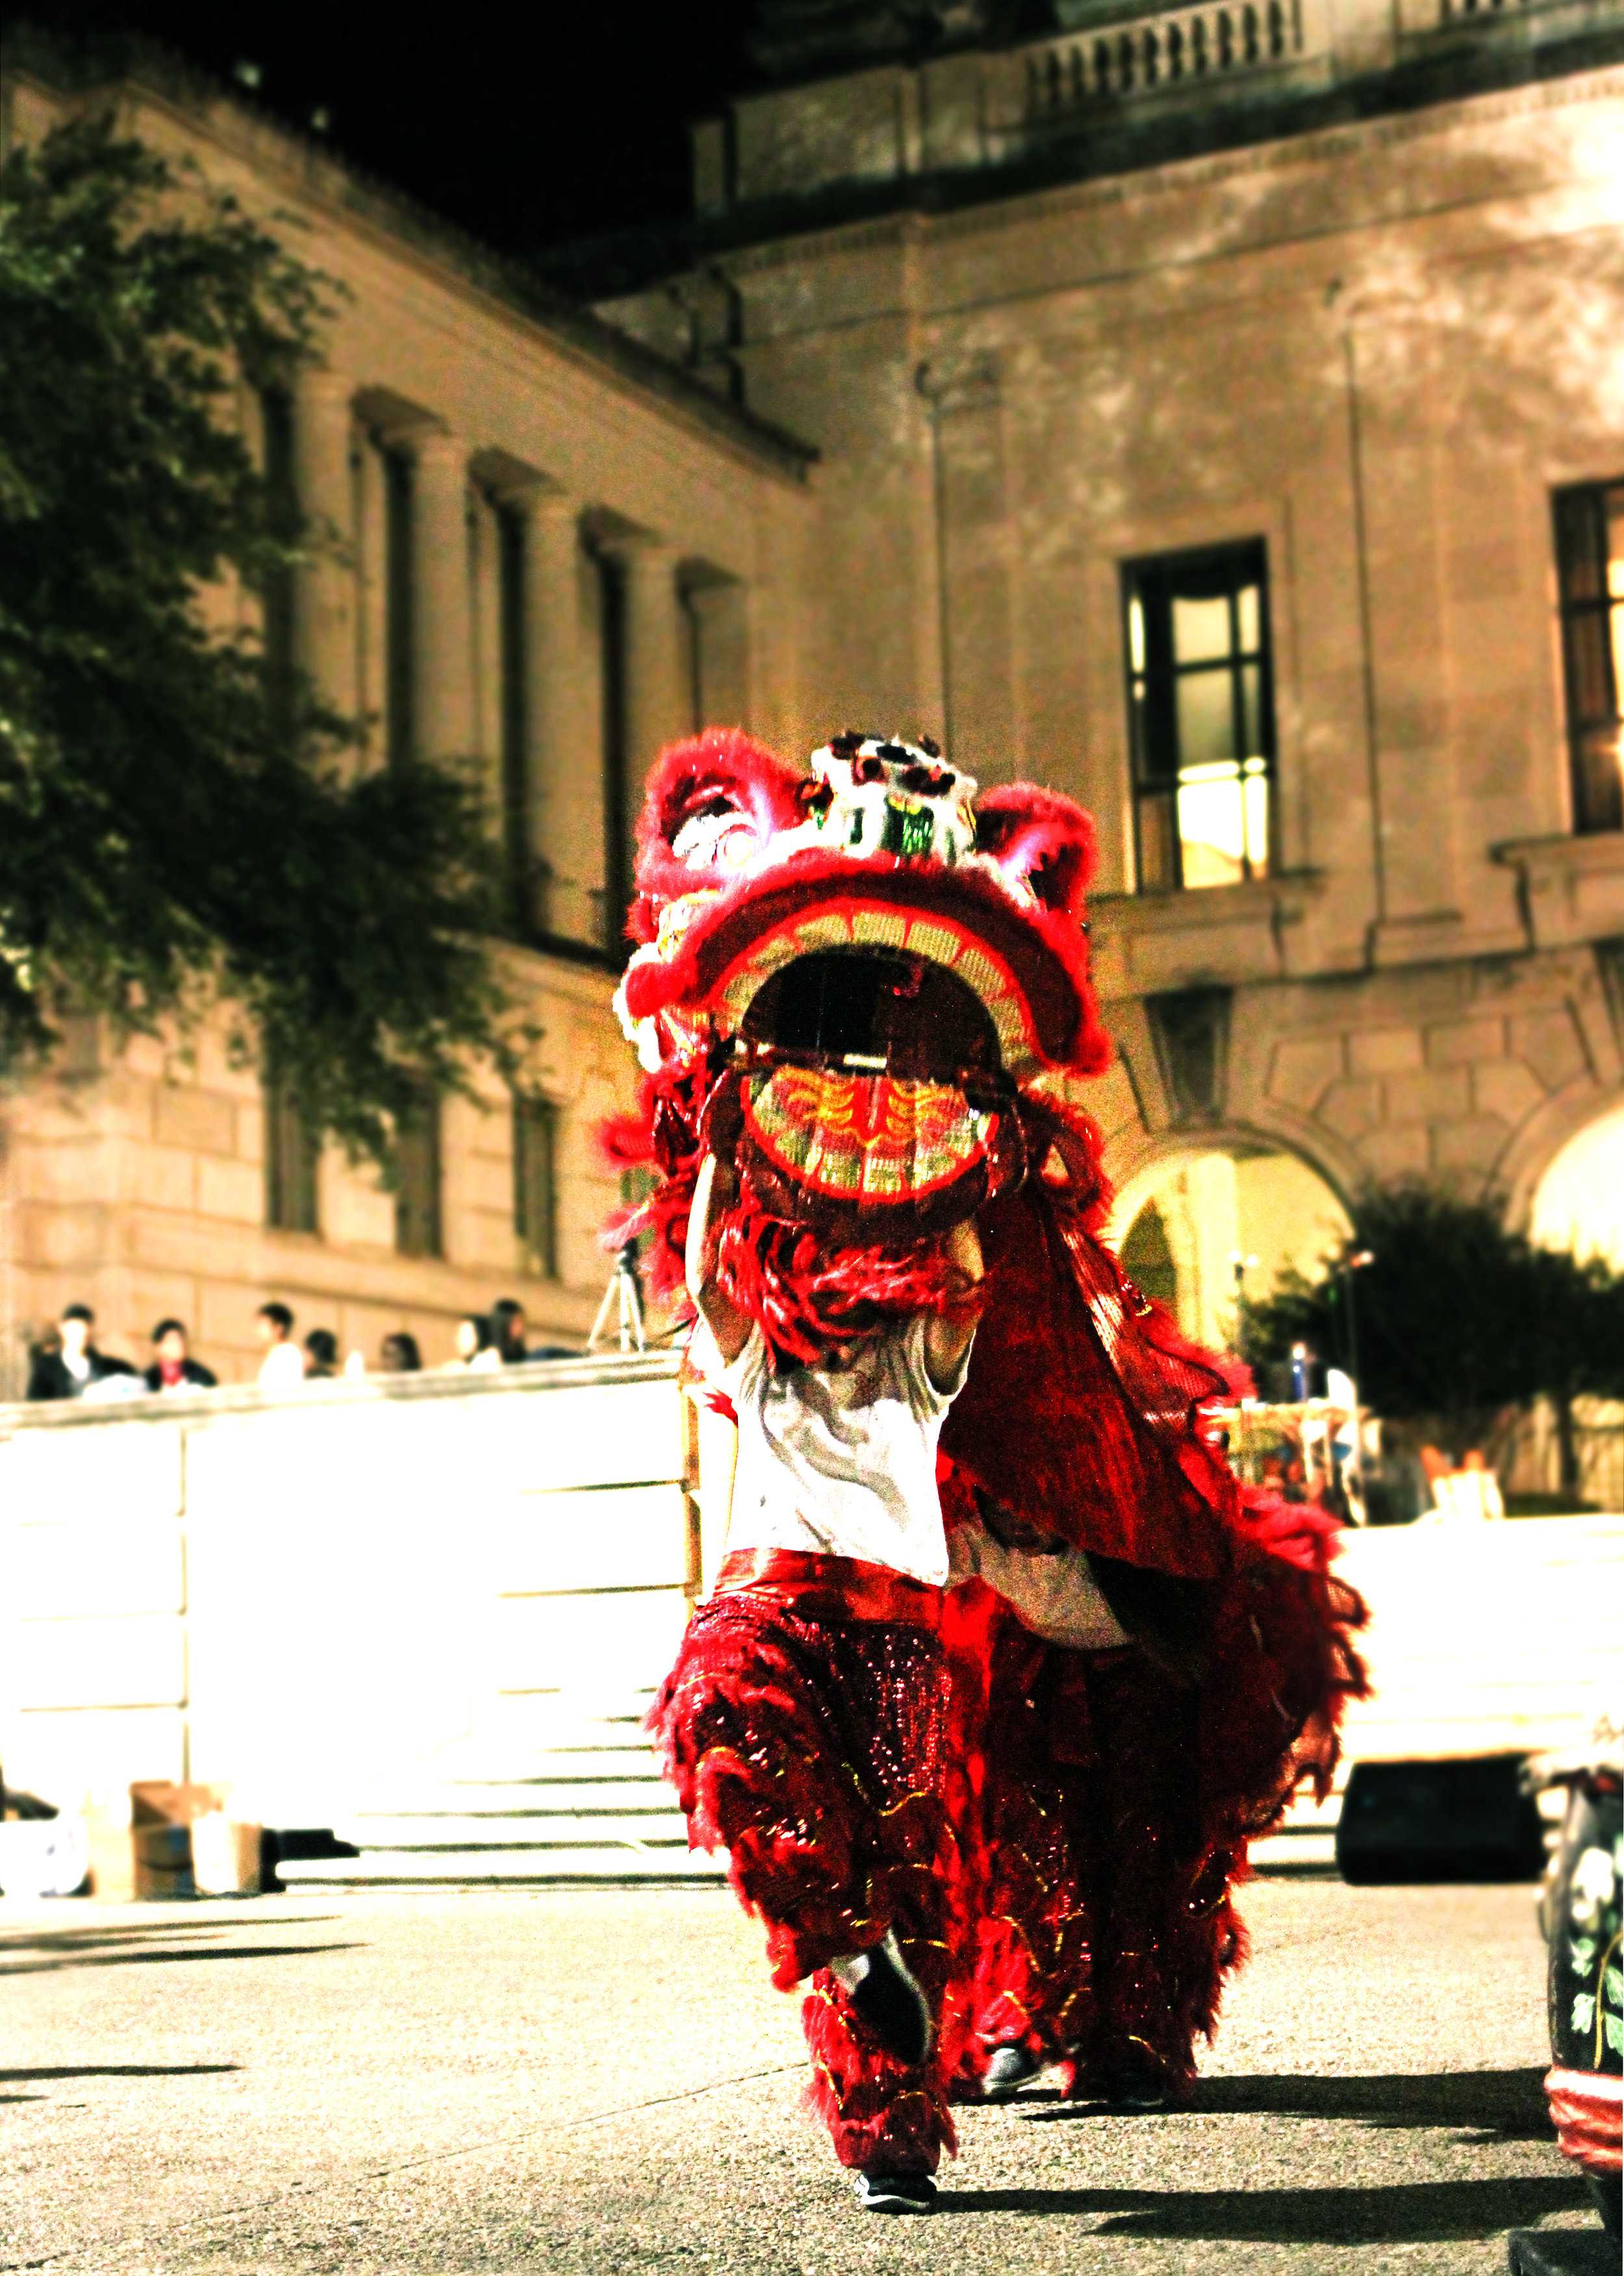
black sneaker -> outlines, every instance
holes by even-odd
[[[1165,2111],[1170,2106],[1170,2097],[1165,2082],[1147,2067],[1120,2069],[1107,2075],[1101,2098],[1110,2110],[1125,2113],[1138,2113]]]
[[[923,2215],[934,2212],[937,2196],[936,2183],[929,2175],[894,2173],[877,2168],[859,2173],[855,2179],[855,2191],[860,2205],[867,2211],[897,2215]]]
[[[995,2047],[982,2078],[983,2098],[992,2103],[1010,2099],[1022,2085],[1037,2075],[1042,2067],[1037,2059],[1019,2043],[1010,2043]]]
[[[832,1961],[830,1971],[848,1996],[851,2004],[885,2052],[912,2067],[924,2063],[934,2040],[930,2010],[922,1991],[904,1961],[893,1931],[888,1931],[883,1943],[863,1953]]]

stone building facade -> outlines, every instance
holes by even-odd
[[[292,617],[298,652],[337,700],[372,718],[371,763],[399,736],[485,768],[513,880],[516,975],[543,1028],[534,1083],[552,1122],[520,1132],[509,1099],[443,1108],[433,1225],[336,1158],[300,1184],[285,1122],[207,1036],[193,1066],[153,1044],[118,1058],[88,1025],[53,1076],[6,1100],[1,1301],[15,1328],[88,1294],[115,1346],[178,1310],[227,1376],[247,1372],[252,1309],[272,1293],[362,1346],[406,1325],[438,1357],[452,1316],[511,1286],[544,1333],[579,1340],[603,1281],[593,1231],[611,1195],[588,1132],[630,1077],[608,1010],[630,815],[658,743],[701,717],[740,720],[792,753],[838,725],[933,732],[984,783],[1026,774],[1074,792],[1098,818],[1096,967],[1119,1055],[1097,1102],[1133,1266],[1205,1334],[1225,1331],[1235,1297],[1334,1239],[1361,1180],[1415,1172],[1496,1193],[1516,1220],[1624,1248],[1624,5],[1610,0],[1210,0],[1153,12],[1126,0],[1057,0],[1044,36],[1028,9],[775,1],[760,11],[761,87],[696,130],[694,215],[572,262],[596,311],[555,300],[231,100],[132,81],[118,98],[140,134],[198,159],[257,212],[297,212],[312,260],[345,287],[326,359],[290,403],[243,410],[348,550],[309,574]],[[36,72],[5,72],[0,136],[37,134],[69,100]],[[556,1232],[515,1222],[516,1193],[540,1162]]]
[[[51,1073],[0,1096],[0,1305],[9,1388],[16,1390],[19,1344],[71,1299],[89,1300],[108,1347],[142,1356],[156,1320],[176,1314],[224,1380],[252,1373],[255,1308],[271,1295],[374,1358],[383,1332],[410,1330],[431,1364],[449,1354],[453,1319],[507,1293],[526,1302],[535,1338],[578,1345],[592,1320],[609,1270],[596,1233],[616,1191],[591,1142],[597,1120],[627,1099],[632,1071],[610,1008],[642,759],[702,712],[750,717],[793,746],[809,732],[799,703],[801,567],[810,535],[809,452],[347,171],[334,156],[163,64],[88,96],[65,92],[42,65],[8,52],[0,82],[0,148],[37,138],[79,102],[114,100],[127,129],[230,189],[330,281],[325,357],[285,400],[241,405],[254,444],[341,541],[291,596],[294,652],[338,708],[369,721],[360,765],[383,764],[398,745],[481,770],[508,856],[515,922],[505,956],[515,1005],[538,1030],[523,1104],[500,1089],[441,1103],[414,1148],[398,1195],[333,1150],[313,1161],[295,1123],[209,1029],[191,1047],[140,1040],[120,1052],[95,1020],[80,1022]],[[245,604],[228,592],[209,599],[229,619]]]
[[[641,340],[818,445],[826,580],[808,618],[809,677],[828,718],[931,730],[983,781],[1028,774],[1075,793],[1099,820],[1097,968],[1119,1056],[1098,1097],[1123,1232],[1167,1278],[1191,1325],[1222,1331],[1235,1293],[1324,1244],[1361,1180],[1415,1172],[1498,1193],[1518,1221],[1537,1218],[1567,1142],[1616,1117],[1574,1219],[1579,1240],[1624,1244],[1624,819],[1619,722],[1624,635],[1624,10],[1532,1],[1499,12],[1461,0],[1211,0],[1165,11],[1072,0],[1044,39],[1004,34],[1000,11],[778,5],[764,11],[763,63],[794,69],[695,132],[696,217],[601,308]],[[623,286],[635,248],[602,259]]]

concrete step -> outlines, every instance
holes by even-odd
[[[1335,1832],[1286,1830],[1252,1842],[1248,1856],[1253,1868],[1261,1874],[1330,1874],[1335,1871]]]
[[[639,1884],[674,1882],[720,1885],[725,1878],[724,1864],[716,1858],[676,1845],[639,1851],[625,1847],[543,1848],[438,1855],[383,1849],[364,1851],[359,1858],[290,1862],[279,1870],[287,1889],[470,1888],[501,1885],[570,1885],[585,1882]]]
[[[676,1809],[673,1791],[663,1779],[646,1771],[637,1776],[481,1783],[473,1779],[441,1785],[421,1784],[375,1793],[348,1814],[353,1820],[368,1821],[378,1817],[446,1816],[478,1819],[528,1817],[537,1815]]]
[[[437,1814],[411,1815],[358,1814],[334,1829],[338,1838],[369,1850],[403,1850],[474,1855],[563,1846],[686,1844],[687,1832],[682,1815],[668,1806],[643,1810],[607,1810],[572,1815],[559,1813],[506,1814],[476,1817]]]

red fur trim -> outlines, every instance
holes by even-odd
[[[787,1363],[807,1365],[825,1359],[835,1347],[873,1337],[903,1319],[922,1312],[945,1315],[962,1309],[967,1301],[961,1273],[949,1262],[942,1236],[896,1249],[877,1246],[825,1248],[808,1227],[771,1214],[756,1202],[747,1177],[739,1202],[722,1218],[717,1250],[717,1278],[728,1298],[761,1327],[770,1347]]]
[[[636,894],[626,929],[633,937],[643,943],[654,939],[662,903],[726,881],[732,873],[725,869],[694,869],[672,854],[672,843],[686,820],[714,800],[726,800],[763,849],[776,833],[793,828],[801,817],[797,795],[801,773],[761,742],[737,728],[710,727],[664,747],[651,768],[637,830]]]
[[[722,890],[691,925],[674,957],[634,964],[626,979],[626,1001],[633,1018],[642,1019],[671,1005],[704,1006],[723,968],[759,932],[802,907],[809,911],[861,893],[952,915],[980,933],[1015,973],[1036,1017],[1040,1047],[1051,1063],[1085,1075],[1102,1072],[1110,1062],[1111,1044],[1097,1017],[1089,980],[1087,938],[1073,917],[1034,908],[998,875],[963,864],[952,869],[904,857],[879,855],[861,859],[812,846]]]
[[[802,2023],[813,2070],[804,2095],[807,2107],[828,2127],[839,2163],[849,2170],[874,2166],[898,2173],[934,2174],[943,2150],[956,2152],[957,2137],[945,2093],[940,2063],[934,2060],[922,2070],[910,2071],[871,2044],[832,1978],[821,1973],[802,2008]],[[918,1951],[905,1946],[905,1954],[914,1965],[922,1957]]]
[[[1048,909],[1081,925],[1085,913],[1085,894],[1097,869],[1096,833],[1092,819],[1078,803],[1059,793],[1028,783],[995,786],[979,794],[976,802],[976,850],[988,854],[1012,880],[1027,884]]]

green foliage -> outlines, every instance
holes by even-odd
[[[415,1079],[465,1087],[469,1051],[504,1058],[501,1002],[482,945],[497,905],[478,798],[454,773],[410,762],[358,778],[341,760],[354,734],[249,635],[212,629],[198,602],[207,592],[273,591],[317,541],[258,473],[234,416],[239,388],[285,384],[313,349],[324,313],[322,284],[229,198],[95,120],[72,124],[0,165],[0,1066],[48,1052],[65,1009],[104,1011],[125,1031],[194,1020],[216,999],[232,1005],[240,1048],[253,1036],[317,1125],[376,1153]]]
[[[1624,1396],[1624,1279],[1602,1263],[1541,1249],[1506,1226],[1493,1201],[1469,1201],[1415,1182],[1367,1189],[1353,1206],[1353,1236],[1314,1282],[1290,1275],[1270,1299],[1247,1306],[1248,1346],[1256,1363],[1283,1360],[1295,1339],[1306,1340],[1331,1362],[1348,1366],[1356,1355],[1362,1400],[1387,1417],[1426,1419],[1457,1453],[1484,1441],[1500,1416],[1548,1395],[1563,1413],[1577,1395]],[[1373,1261],[1350,1273],[1347,1259],[1365,1250]]]

